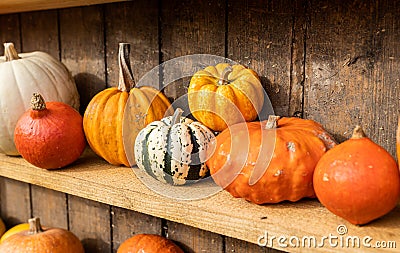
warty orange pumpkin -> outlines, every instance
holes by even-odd
[[[139,131],[152,121],[159,120],[164,117],[171,105],[169,101],[161,92],[154,88],[145,86],[139,87],[135,87],[135,83],[130,65],[129,55],[130,51],[130,46],[126,43],[119,43],[119,82],[118,87],[113,87],[105,89],[94,96],[89,103],[84,114],[83,123],[85,133],[89,144],[95,153],[111,164],[129,166],[135,164],[134,155],[128,160],[127,154],[134,154],[134,141]],[[128,141],[127,145],[123,144]]]
[[[336,145],[335,140],[325,131],[321,125],[314,121],[297,118],[288,118],[276,116],[270,116],[268,121],[240,123],[232,126],[221,133],[216,137],[217,142],[215,152],[206,163],[215,182],[235,197],[240,197],[257,204],[272,203],[277,203],[285,200],[296,201],[306,197],[315,198],[313,186],[313,172],[318,161],[326,151]]]

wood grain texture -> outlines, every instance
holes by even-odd
[[[3,56],[4,54],[4,48],[3,43],[8,42],[12,42],[16,48],[17,52],[21,52],[20,26],[19,18],[19,14],[11,14],[7,15],[0,15],[0,44],[1,42],[0,51],[0,55]]]
[[[27,222],[30,217],[31,219],[30,193],[30,188],[28,184],[18,181],[7,178],[0,177],[0,203],[1,217],[8,228],[18,224]]]
[[[90,7],[82,7],[60,10],[60,25],[61,57],[62,61],[73,74],[80,96],[80,112],[83,113],[92,97],[100,91],[106,88],[105,79],[104,35],[103,6],[92,6]]]
[[[395,147],[394,136],[397,123],[399,103],[399,57],[400,51],[398,46],[400,21],[394,15],[400,11],[399,4],[388,1],[367,1],[363,2],[355,1],[312,1],[309,8],[309,22],[307,30],[307,54],[306,67],[307,73],[304,108],[306,117],[314,119],[325,125],[327,129],[333,133],[337,140],[342,141],[350,137],[353,128],[358,124],[362,125],[365,131],[370,138],[387,149],[394,155]]]
[[[187,253],[208,252],[219,253],[224,252],[223,243],[223,237],[220,235],[196,228],[189,226],[174,222],[167,222],[167,238],[174,241],[175,243]]]
[[[96,238],[102,241],[101,245],[108,245],[105,236],[108,232],[103,231],[110,225],[104,226],[110,218],[102,203],[127,209],[132,210],[215,233],[254,243],[267,232],[269,237],[290,236],[314,236],[319,240],[330,233],[337,236],[336,228],[340,225],[345,225],[348,230],[347,235],[360,237],[371,236],[374,240],[399,241],[400,227],[400,205],[386,216],[365,226],[355,226],[334,215],[315,200],[305,200],[294,203],[285,203],[261,206],[249,203],[241,199],[235,199],[224,191],[205,199],[194,201],[179,201],[161,196],[150,190],[137,179],[130,168],[113,166],[106,163],[94,155],[88,153],[77,161],[74,165],[62,170],[48,171],[33,167],[21,158],[11,157],[0,155],[0,176],[9,178],[63,192],[87,199],[95,210],[86,207],[90,204],[83,204],[79,200],[75,206],[70,200],[70,215],[76,215],[75,223],[70,223],[70,228],[81,235],[89,235],[81,238]],[[324,247],[317,247],[312,249],[317,252],[337,252],[337,248],[324,243]],[[102,228],[88,228],[76,222],[84,220],[86,225],[97,226],[96,220],[102,221]],[[266,246],[280,250],[286,250],[277,244],[276,240]],[[346,252],[359,252],[357,248],[346,248]],[[289,250],[297,253],[303,249],[298,247]],[[368,252],[380,252],[379,249],[372,249]],[[189,233],[189,239],[194,233],[194,229]]]
[[[166,1],[162,3],[161,24],[161,50],[163,62],[170,60],[177,57],[195,54],[209,54],[225,57],[225,1],[202,1],[186,0],[184,1]],[[164,83],[165,89],[165,93],[171,100],[175,100],[186,94],[190,80],[190,76],[182,76],[182,78],[174,82],[168,83]],[[180,70],[179,68],[172,71],[166,69],[163,73],[164,80],[171,80],[173,75]],[[179,67],[183,68],[192,66],[192,60],[182,61]],[[181,72],[185,72],[184,68]]]
[[[304,53],[302,45],[303,37],[301,30],[301,21],[297,20],[297,16],[301,17],[303,9],[300,1],[261,1],[231,1],[228,5],[228,58],[229,58],[255,70],[261,78],[262,83],[271,101],[276,115],[290,116],[301,110],[302,92],[301,84]]]
[[[156,217],[137,212],[122,208],[116,207],[112,207],[112,211],[111,213],[112,217],[113,239],[113,252],[117,252],[120,245],[126,240],[132,236],[139,234],[161,234],[161,219]]]
[[[74,196],[69,195],[69,228],[81,241],[86,252],[103,253],[108,253],[112,252],[110,214],[110,208],[108,205]]]
[[[2,0],[0,3],[0,14],[19,12],[31,11],[42,10],[71,7],[97,4],[114,2],[127,1],[125,0],[67,0],[54,0],[50,1],[46,0]]]
[[[282,252],[282,251],[260,246],[256,244],[255,244],[229,237],[225,237],[225,252],[228,253],[275,253]]]
[[[158,4],[157,0],[149,1],[134,1],[123,3],[112,4],[106,5],[105,10],[106,44],[107,80],[107,87],[118,85],[118,74],[119,70],[118,63],[118,45],[120,42],[131,43],[131,49],[130,58],[135,81],[138,82],[143,75],[159,64],[158,37]],[[158,83],[152,84],[145,84],[158,87]]]

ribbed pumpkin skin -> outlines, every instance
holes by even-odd
[[[78,238],[71,232],[67,230],[59,228],[52,228],[42,229],[41,227],[41,231],[33,233],[29,230],[22,231],[13,235],[9,237],[0,244],[0,252],[3,253],[84,253],[84,249],[82,244]]]
[[[138,234],[126,240],[122,243],[118,249],[117,253],[184,253],[182,249],[181,249],[175,244],[171,241],[163,237],[158,235],[148,234]]]
[[[137,128],[139,123],[139,129],[130,129],[134,132],[139,132],[144,126],[153,121],[162,118],[170,105],[169,101],[162,93],[155,89],[150,87],[132,88],[129,94],[127,91],[122,91],[117,88],[113,87],[104,90],[95,95],[88,105],[84,115],[83,125],[86,137],[90,146],[94,152],[111,164],[116,165],[121,165],[130,166],[124,147],[124,138],[123,134],[124,120],[124,114],[136,115],[141,118],[141,122],[137,122],[131,126]],[[123,111],[127,108],[127,112]],[[128,102],[128,95],[130,97]]]
[[[205,163],[207,156],[207,151],[211,148],[211,142],[214,138],[213,133],[199,122],[194,122],[186,117],[180,117],[179,123],[173,123],[173,117],[169,116],[159,121],[155,121],[151,123],[138,133],[135,143],[135,159],[139,168],[143,170],[156,179],[162,182],[174,185],[179,185],[198,180],[207,176],[209,171]]]
[[[65,66],[53,57],[43,52],[33,52],[31,53],[23,53],[19,54],[20,59],[6,61],[5,57],[0,57],[0,152],[9,155],[19,155],[14,143],[14,132],[15,126],[18,120],[25,111],[30,108],[29,102],[33,92],[41,93],[47,101],[54,101],[63,102],[71,106],[77,110],[79,109],[79,95],[73,78]]]
[[[365,224],[386,214],[396,206],[400,196],[400,176],[398,167],[396,162],[388,152],[368,138],[364,137],[362,138],[352,138],[338,145],[334,148],[326,153],[317,164],[314,174],[314,186],[316,194],[320,202],[329,210],[338,216],[343,218],[353,224]]]
[[[109,88],[102,91],[95,95],[89,103],[84,114],[83,125],[87,140],[94,152],[111,164],[116,165],[124,165],[128,167],[135,164],[134,153],[134,141],[139,131],[152,121],[159,120],[164,116],[171,104],[167,98],[159,91],[151,87],[144,86],[136,88],[129,60],[130,45],[126,43],[119,43],[119,82],[118,87]]]
[[[262,107],[264,100],[264,92],[258,76],[254,71],[241,65],[232,65],[232,71],[228,76],[225,84],[218,84],[224,71],[230,65],[226,63],[221,63],[215,66],[209,66],[204,69],[197,72],[192,76],[188,89],[188,103],[193,116],[206,126],[215,131],[222,131],[229,125],[235,124],[244,121],[251,121],[256,119]]]
[[[216,137],[217,143],[215,152],[207,162],[208,167],[215,182],[236,197],[244,198],[257,204],[272,203],[277,203],[285,200],[296,201],[306,197],[315,197],[312,181],[314,168],[318,161],[327,149],[335,145],[335,141],[325,131],[319,124],[313,121],[296,118],[280,118],[277,122],[277,129],[265,129],[266,121],[260,122],[240,123],[231,127],[233,133],[232,137],[229,129],[225,130]],[[268,163],[270,157],[272,157],[269,164]]]
[[[37,111],[30,109],[22,115],[16,125],[15,132],[15,142],[17,149],[24,159],[36,166],[45,169],[56,169],[64,167],[70,164],[78,159],[82,153],[86,145],[86,141],[82,126],[82,116],[74,109],[65,103],[57,102],[46,102],[46,109],[41,111]]]

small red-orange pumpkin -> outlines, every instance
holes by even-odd
[[[152,234],[137,234],[126,240],[122,243],[118,249],[117,253],[183,253],[183,250],[181,249],[175,244],[170,240],[158,235]]]
[[[338,145],[329,151],[321,158],[316,167],[314,174],[314,186],[317,197],[324,206],[333,213],[354,224],[365,224],[386,214],[394,208],[399,200],[400,192],[400,178],[398,166],[392,156],[384,149],[365,136],[361,127],[357,126],[354,130],[352,138]]]
[[[77,160],[82,153],[86,145],[86,142],[83,130],[83,121],[82,117],[77,111],[67,104],[60,102],[45,102],[42,96],[35,92],[32,97],[31,104],[32,108],[25,112],[18,121],[15,130],[14,139],[18,152],[30,163],[38,167],[45,169],[54,169],[66,166]]]

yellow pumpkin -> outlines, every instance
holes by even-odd
[[[29,223],[23,223],[16,225],[9,229],[2,235],[0,239],[0,243],[1,243],[7,239],[9,237],[13,235],[22,231],[30,230],[29,229],[30,226]]]
[[[263,106],[264,100],[264,92],[259,78],[256,72],[241,65],[230,65],[227,63],[221,63],[214,66],[209,66],[204,69],[197,72],[192,76],[188,89],[188,99],[189,107],[193,116],[199,121],[214,131],[222,131],[230,125],[245,121],[252,121],[256,119]]]
[[[135,87],[132,71],[130,67],[129,54],[130,48],[128,43],[120,43],[119,48],[119,83],[118,87],[114,87],[103,90],[94,96],[88,105],[84,114],[83,122],[84,130],[88,143],[94,152],[111,164],[129,166],[134,164],[134,156],[128,160],[126,153],[133,154],[133,144],[138,133],[142,129],[149,123],[164,117],[171,104],[167,98],[159,91],[151,87]],[[130,150],[125,150],[124,145],[127,140],[132,145],[125,145],[127,147],[132,147]]]

